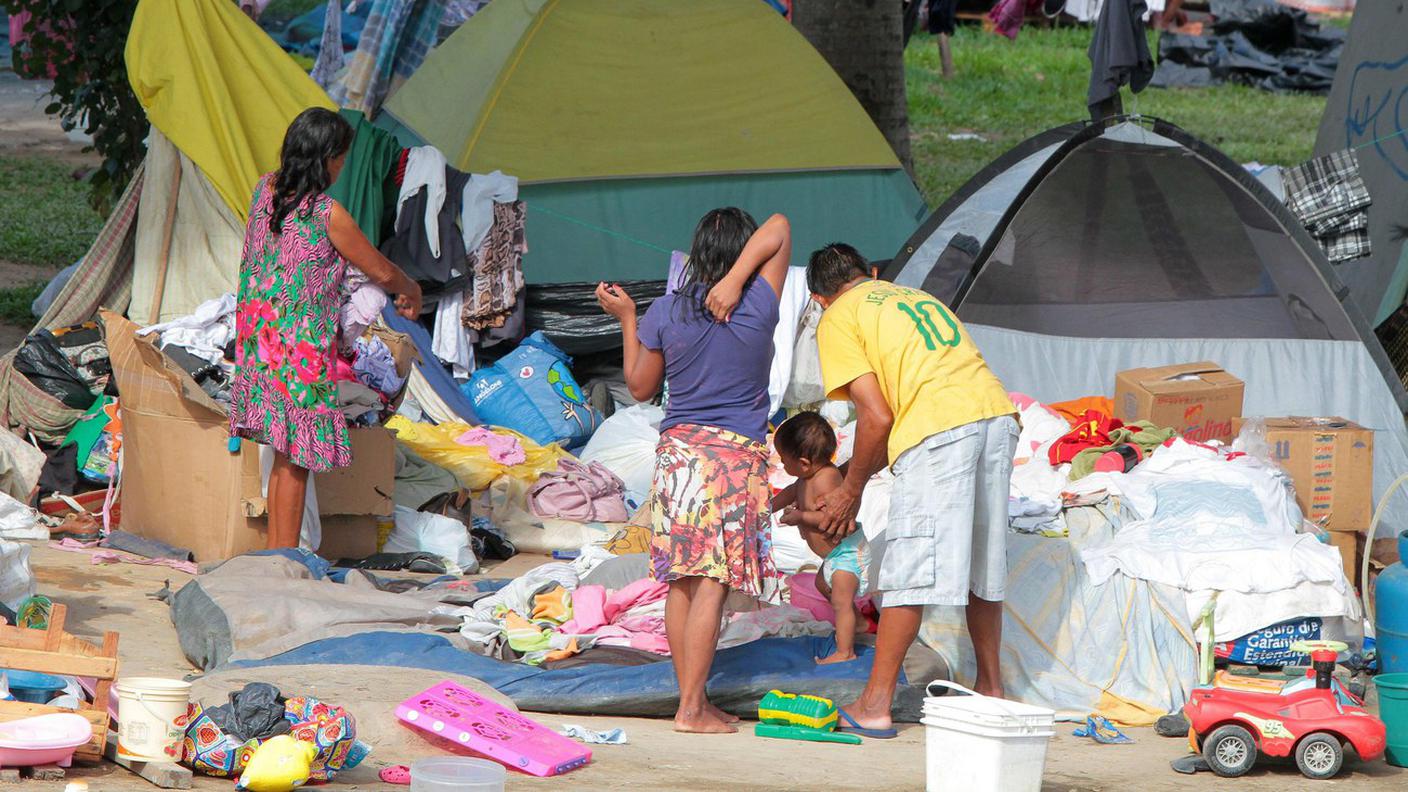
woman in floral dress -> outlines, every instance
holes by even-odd
[[[421,293],[417,284],[375,249],[343,207],[325,194],[340,173],[354,134],[349,124],[333,111],[310,107],[293,120],[283,141],[279,171],[264,175],[254,190],[241,262],[236,320],[236,371],[231,391],[230,434],[273,447],[275,460],[268,484],[269,548],[298,547],[309,471],[322,472],[349,465],[352,457],[345,419],[339,408],[333,373],[342,278],[349,263],[396,297],[396,308],[405,317],[414,318],[420,313]]]
[[[766,436],[774,330],[779,320],[779,297],[787,274],[791,243],[789,221],[777,214],[759,227],[750,215],[734,207],[706,213],[696,230],[684,279],[678,290],[655,301],[638,322],[634,302],[617,285],[599,284],[596,294],[602,308],[622,323],[625,378],[633,397],[642,400],[653,398],[668,378],[668,401],[661,430],[651,496],[654,523],[650,557],[652,578],[669,584],[665,613],[666,634],[681,693],[674,728],[682,732],[721,733],[734,731],[737,720],[709,703],[704,686],[714,657],[725,599],[731,590],[759,597],[766,579],[775,575],[771,555]]]

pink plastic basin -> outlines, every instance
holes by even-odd
[[[0,767],[28,767],[52,764],[68,767],[77,748],[89,742],[93,736],[92,727],[86,719],[76,714],[50,714],[0,724]]]

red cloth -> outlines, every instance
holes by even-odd
[[[1071,462],[1077,454],[1086,449],[1109,446],[1113,444],[1109,436],[1110,432],[1123,427],[1122,421],[1095,410],[1087,410],[1073,430],[1053,443],[1049,452],[1049,461],[1052,466]]]

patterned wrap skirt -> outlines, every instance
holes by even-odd
[[[752,596],[763,596],[764,581],[777,576],[772,562],[770,492],[767,475],[768,453],[765,445],[740,434],[710,426],[682,424],[663,431],[658,446],[652,493],[654,527],[650,550],[652,578],[661,583],[689,577],[709,577]]]

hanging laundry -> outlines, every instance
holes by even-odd
[[[443,154],[433,146],[423,146],[410,149],[407,156],[405,171],[398,196],[396,216],[398,227],[407,199],[423,188],[428,192],[424,215],[424,224],[426,236],[431,254],[437,258],[441,255],[439,214],[444,205],[446,196],[446,160]]]
[[[528,250],[525,234],[526,211],[523,202],[515,201],[510,203],[494,203],[492,207],[493,222],[482,245],[471,253],[467,263],[473,274],[470,291],[466,296],[462,319],[464,326],[478,330],[503,326],[515,308],[519,292],[524,288],[522,269],[522,257]]]
[[[461,228],[466,251],[478,250],[487,237],[494,223],[494,204],[512,202],[518,200],[518,179],[496,170],[489,174],[471,174],[462,191]]]
[[[354,137],[338,179],[326,193],[344,207],[374,246],[379,246],[393,223],[387,223],[387,207],[397,200],[400,182],[387,178],[405,151],[391,133],[370,123],[364,114],[354,110],[342,109],[339,114],[354,128]]]
[[[359,110],[373,117],[387,96],[417,70],[437,41],[439,25],[445,11],[446,0],[371,0],[372,4],[357,50],[341,79],[328,90],[329,96],[342,107]]]
[[[462,290],[467,282],[470,266],[467,262],[462,237],[458,227],[463,189],[469,175],[443,166],[443,197],[439,181],[431,176],[414,172],[408,154],[406,173],[401,186],[422,178],[431,180],[419,189],[408,193],[409,197],[401,207],[394,225],[394,235],[384,241],[381,247],[382,252],[422,286],[426,295],[440,294],[452,289]],[[433,241],[429,231],[433,217],[436,230]]]
[[[453,291],[442,296],[437,306],[433,329],[431,351],[437,358],[451,367],[451,375],[458,379],[467,379],[475,371],[475,355],[472,341],[461,321],[465,296],[459,291]]]
[[[995,32],[1015,41],[1026,16],[1036,11],[1042,4],[1042,0],[1000,0],[990,10],[988,17],[993,23]]]
[[[1351,150],[1341,150],[1281,171],[1286,204],[1322,247],[1331,262],[1336,263],[1362,257],[1371,254],[1367,212],[1371,197],[1361,174],[1357,155]]]
[[[328,0],[324,21],[324,27],[320,42],[318,55],[309,76],[322,87],[326,89],[332,84],[338,73],[345,66],[345,55],[342,44],[341,23],[341,0]]]

